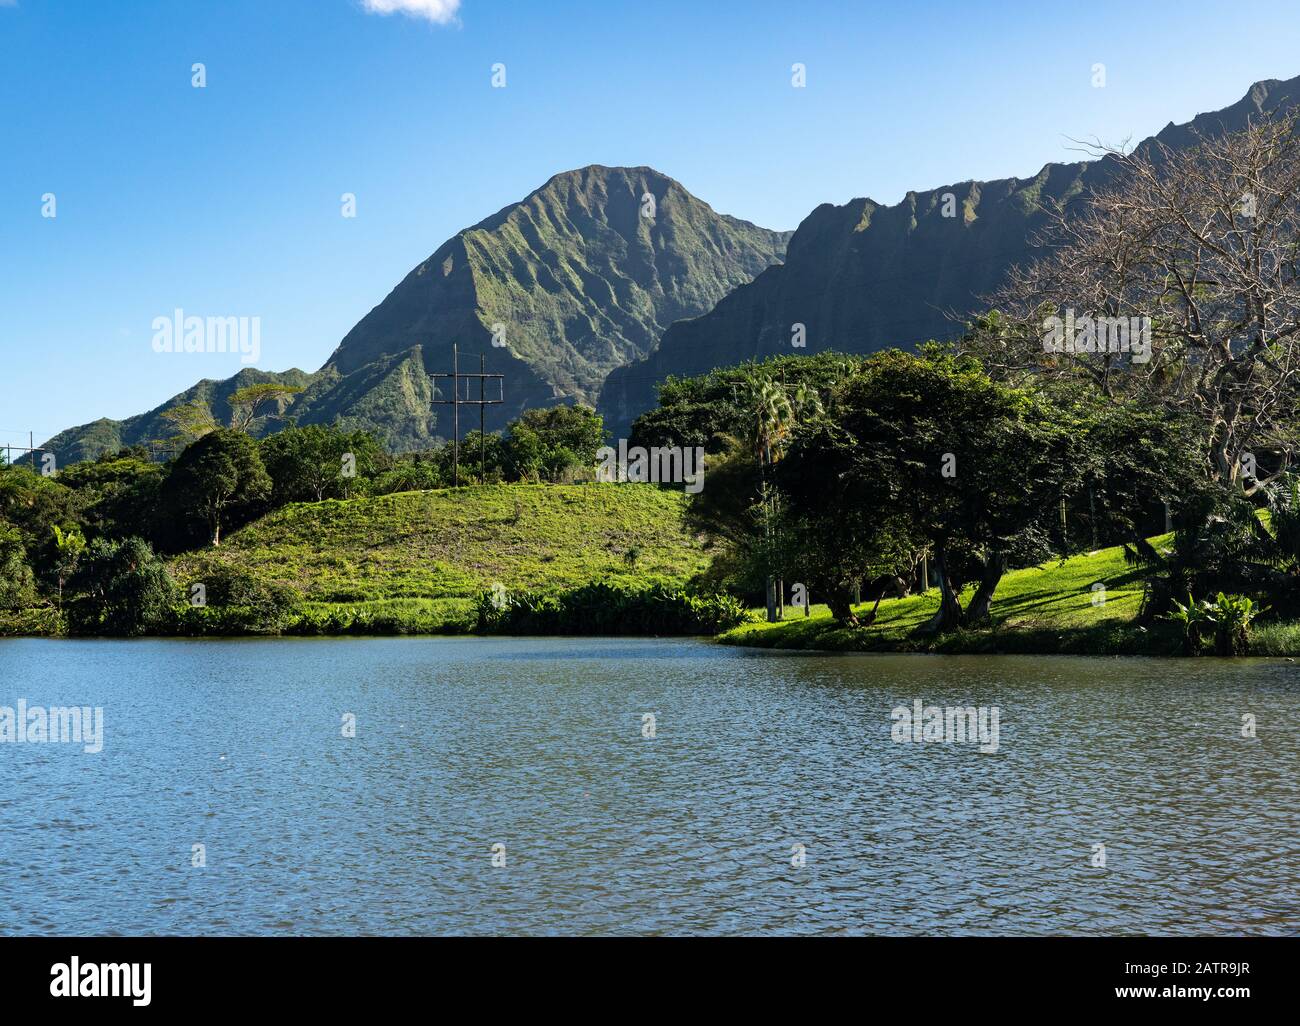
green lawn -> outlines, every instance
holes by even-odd
[[[785,621],[774,624],[759,622],[738,627],[720,638],[726,644],[781,648],[868,651],[877,650],[1138,653],[1177,653],[1177,633],[1165,624],[1148,631],[1133,624],[1141,602],[1145,572],[1126,564],[1121,547],[1114,547],[1029,569],[1011,571],[1003,577],[993,599],[991,627],[953,633],[938,639],[917,636],[916,629],[938,609],[938,589],[903,599],[887,599],[881,603],[874,625],[853,630],[836,624],[826,607],[814,605],[806,618],[800,610],[787,607]],[[1169,543],[1169,535],[1151,540],[1157,547]],[[871,603],[854,608],[860,614],[870,611]],[[1094,584],[1102,584],[1104,592],[1094,591]]]

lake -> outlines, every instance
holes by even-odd
[[[1300,927],[1300,665],[1286,660],[1174,660],[1052,657],[841,656],[755,652],[678,640],[413,638],[391,639],[0,641],[0,706],[103,708],[102,751],[78,743],[0,743],[0,934],[106,934],[1299,934]],[[979,709],[986,734],[932,741],[893,710],[914,710]]]

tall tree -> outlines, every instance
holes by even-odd
[[[1041,261],[1016,271],[991,300],[1006,316],[980,321],[964,343],[990,367],[1012,373],[1028,370],[1051,376],[1083,377],[1107,395],[1135,394],[1176,414],[1193,414],[1201,423],[1210,469],[1220,480],[1249,494],[1285,472],[1300,458],[1300,135],[1300,111],[1257,118],[1245,131],[1204,139],[1198,146],[1178,151],[1153,141],[1132,152],[1105,151],[1115,171],[1114,185],[1091,196],[1082,214],[1057,213],[1043,240],[1049,252]],[[1150,351],[1134,354],[1133,324],[1150,328]]]
[[[219,546],[223,527],[234,517],[250,511],[271,493],[271,481],[265,470],[255,442],[242,433],[226,429],[219,429],[206,435],[185,449],[173,464],[164,487],[164,499],[190,510],[207,525],[212,546]]]
[[[278,415],[282,411],[285,404],[291,397],[303,391],[302,387],[290,386],[274,382],[265,382],[247,386],[232,393],[227,400],[232,412],[232,428],[238,431],[247,432],[258,417],[268,415],[273,408]]]

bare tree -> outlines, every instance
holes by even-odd
[[[1300,240],[1300,111],[1262,116],[1240,132],[1204,138],[1193,148],[1174,150],[1156,141],[1131,152],[1096,147],[1114,170],[1110,185],[1091,195],[1081,209],[1056,208],[1039,243],[1047,251],[1040,261],[1012,271],[1003,287],[988,300],[1000,313],[979,320],[962,346],[980,355],[992,373],[1084,377],[1107,395],[1137,394],[1174,412],[1194,414],[1205,427],[1204,443],[1216,476],[1250,494],[1296,463],[1300,448],[1300,277],[1296,276]]]

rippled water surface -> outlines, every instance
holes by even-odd
[[[418,639],[0,642],[0,706],[102,705],[106,739],[99,755],[69,744],[0,744],[0,934],[878,933],[883,934],[1300,933],[1300,665],[1284,661],[778,655],[674,641]],[[891,739],[891,710],[921,698],[926,704],[999,707],[999,751],[985,755],[970,743],[898,744]],[[1255,716],[1258,737],[1242,738],[1243,713]],[[356,738],[342,737],[343,714],[356,715]],[[644,713],[656,715],[656,738],[642,737]],[[193,844],[205,845],[206,867],[191,867]],[[505,845],[505,867],[493,867],[492,845]],[[1096,845],[1105,845],[1106,868],[1092,866]],[[792,866],[794,845],[804,845],[806,865]]]

